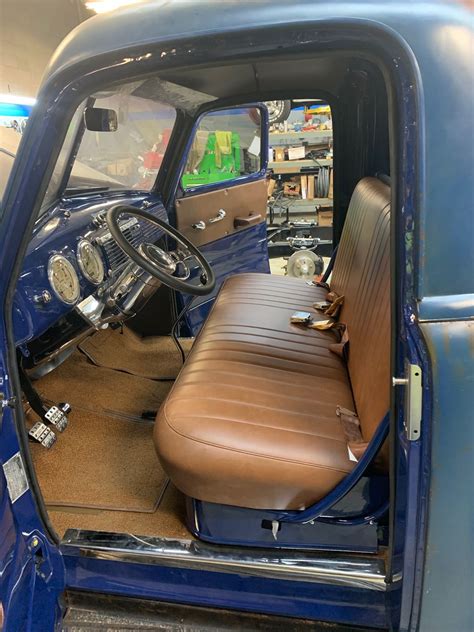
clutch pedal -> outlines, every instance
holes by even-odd
[[[34,425],[28,432],[28,436],[33,440],[39,443],[48,450],[55,444],[57,438],[54,432],[46,426],[46,424],[38,420]]]

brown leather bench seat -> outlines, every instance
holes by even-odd
[[[374,178],[364,178],[354,191],[332,275],[331,289],[346,297],[339,320],[347,325],[350,339],[349,363],[328,349],[335,340],[333,332],[310,330],[290,323],[290,316],[296,311],[310,311],[316,319],[327,319],[313,308],[313,302],[325,300],[326,290],[293,278],[256,274],[237,275],[227,280],[172,390],[160,410],[155,427],[155,444],[162,465],[177,487],[191,497],[212,502],[259,509],[303,509],[323,497],[353,469],[354,463],[349,457],[346,434],[336,413],[337,405],[358,412],[364,441],[369,440],[389,406],[389,342],[390,338],[389,279],[389,188]]]

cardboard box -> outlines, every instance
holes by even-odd
[[[319,210],[318,213],[318,225],[321,226],[332,226],[333,224],[333,210],[331,209],[326,209],[324,210]]]
[[[289,160],[304,160],[305,158],[305,149],[304,145],[299,147],[292,147],[288,148],[288,156]]]
[[[284,195],[291,196],[299,196],[300,194],[300,184],[292,182],[288,182],[284,184]]]
[[[283,147],[276,147],[274,151],[275,153],[275,162],[281,162],[285,161],[285,148]]]
[[[114,177],[119,176],[126,176],[130,174],[133,166],[133,160],[126,158],[124,159],[119,159],[112,163],[108,164],[106,168],[107,174]]]
[[[331,167],[330,171],[329,188],[328,194],[328,198],[333,199],[333,170]]]
[[[300,180],[301,192],[301,196],[303,200],[307,200],[308,184],[308,177],[304,175],[301,175]]]
[[[307,197],[308,200],[312,200],[314,199],[315,187],[315,180],[313,175],[308,175],[307,178],[308,182]]]
[[[276,186],[276,180],[275,180],[271,178],[268,180],[267,187],[267,193],[269,199],[272,196]]]

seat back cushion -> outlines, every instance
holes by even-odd
[[[332,275],[331,289],[345,297],[339,320],[347,325],[349,337],[349,349],[348,368],[355,402],[364,440],[369,441],[390,405],[390,340],[391,334],[390,311],[390,188],[375,178],[364,178],[358,184],[352,196]]]

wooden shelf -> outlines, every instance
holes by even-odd
[[[268,163],[268,168],[273,170],[274,174],[278,175],[287,174],[300,174],[302,168],[307,168],[316,169],[320,167],[332,166],[334,160],[330,159],[318,159],[317,161],[308,159],[309,160],[296,160],[276,161]]]
[[[312,200],[286,197],[288,198],[280,198],[278,205],[278,207],[284,207],[288,205],[291,213],[292,209],[298,212],[309,212],[313,211],[316,212],[316,207],[319,206],[323,208],[333,208],[333,198],[314,198]]]
[[[321,144],[327,138],[329,142],[332,138],[332,130],[317,130],[319,131],[296,132],[272,133],[269,134],[269,145],[272,147],[292,145],[300,145],[305,144],[309,145],[316,144]]]

